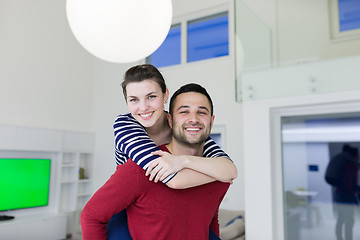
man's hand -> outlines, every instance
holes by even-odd
[[[166,152],[159,150],[151,153],[155,155],[161,156],[160,157],[153,161],[149,166],[146,172],[146,176],[150,175],[149,179],[150,181],[154,180],[154,182],[162,181],[163,180],[168,176],[173,173],[177,172],[184,168],[184,164],[180,156],[176,156]]]

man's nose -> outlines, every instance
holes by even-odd
[[[197,114],[194,112],[189,114],[189,120],[188,118],[189,122],[193,123],[193,124],[198,122],[198,114]]]

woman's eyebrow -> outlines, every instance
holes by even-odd
[[[151,92],[147,94],[146,95],[146,96],[153,95],[157,94],[155,93],[157,92]]]
[[[127,96],[127,98],[140,98],[138,96],[134,96],[131,95]],[[157,94],[155,93],[157,92],[149,92],[151,93],[147,93],[146,96],[153,95]]]
[[[133,96],[129,95],[131,96],[127,96],[127,98],[139,98],[137,96]]]

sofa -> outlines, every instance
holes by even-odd
[[[221,209],[219,210],[219,214],[220,236],[221,240],[245,240],[245,218],[244,211],[238,210],[231,210]]]

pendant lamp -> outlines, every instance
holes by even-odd
[[[117,63],[126,63],[140,60],[152,54],[162,43],[165,39],[169,31],[172,20],[172,5],[171,0],[67,0],[66,5],[66,12],[68,21],[71,29],[75,37],[84,48],[93,55],[105,61]]]

